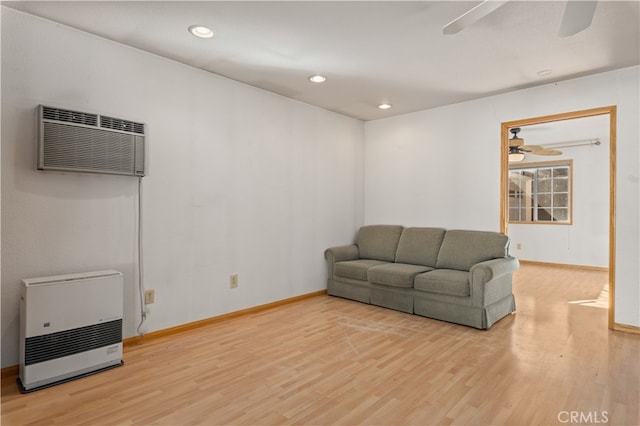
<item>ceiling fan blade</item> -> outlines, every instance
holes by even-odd
[[[545,149],[541,146],[535,145],[524,145],[519,147],[520,150],[526,152],[535,153],[538,151],[544,150]]]
[[[597,1],[575,1],[569,0],[566,5],[564,14],[559,31],[559,37],[565,37],[573,35],[588,28],[591,25],[595,11]]]
[[[509,1],[510,0],[502,1],[485,0],[465,13],[444,26],[442,30],[444,35],[449,35],[454,34],[469,26],[488,15]]]
[[[561,151],[553,149],[549,149],[542,146],[536,145],[526,145],[519,148],[519,150],[525,152],[530,153],[536,155],[561,155],[562,153]]]
[[[562,153],[561,151],[553,149],[548,149],[544,148],[540,150],[533,151],[530,153],[537,155],[561,155]]]

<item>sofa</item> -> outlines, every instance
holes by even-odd
[[[359,228],[354,244],[329,248],[325,252],[328,268],[327,294],[431,318],[482,329],[489,329],[495,322],[515,311],[515,300],[512,290],[512,276],[519,266],[518,260],[508,254],[509,239],[506,235],[495,232],[464,230],[448,230],[441,228],[407,227],[396,225],[370,225]]]

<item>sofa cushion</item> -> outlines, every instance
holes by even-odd
[[[401,235],[396,253],[395,262],[418,265],[423,265],[432,267],[436,266],[438,254],[446,231],[442,228],[405,228]]]
[[[402,226],[392,225],[368,225],[360,228],[356,241],[359,251],[359,257],[362,259],[373,259],[391,262],[395,261],[395,256],[398,244],[403,228]]]
[[[336,262],[334,274],[341,277],[367,281],[367,270],[376,265],[383,265],[387,263],[383,261],[368,259],[359,259],[356,260]]]
[[[436,269],[416,276],[414,282],[414,288],[421,291],[456,296],[468,297],[470,294],[469,273],[465,271],[442,269]]]
[[[448,230],[445,234],[438,256],[436,269],[451,269],[463,271],[469,271],[471,267],[477,263],[488,260],[506,257],[509,239],[506,235],[495,232],[456,230]]]
[[[381,284],[396,287],[402,287],[409,288],[413,287],[414,281],[414,277],[419,274],[433,269],[433,268],[426,266],[397,263],[391,263],[372,267],[367,272],[368,281],[372,283]]]

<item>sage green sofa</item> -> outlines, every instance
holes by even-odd
[[[331,295],[432,318],[482,329],[488,329],[498,320],[515,311],[515,299],[512,292],[512,277],[519,265],[518,260],[508,254],[509,238],[505,235],[494,232],[432,228],[405,227],[396,225],[371,225],[360,228],[354,244],[326,249],[325,254],[329,269],[327,292]]]

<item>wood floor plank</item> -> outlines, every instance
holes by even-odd
[[[2,383],[1,425],[319,425],[489,424],[494,425],[559,424],[559,413],[577,411],[592,417],[606,415],[609,424],[640,425],[640,335],[607,330],[607,311],[599,299],[606,295],[607,272],[524,264],[513,279],[518,312],[499,321],[488,332],[328,296],[319,296],[150,340],[136,340],[124,348],[125,366],[26,395],[19,394],[14,377],[4,377]]]

